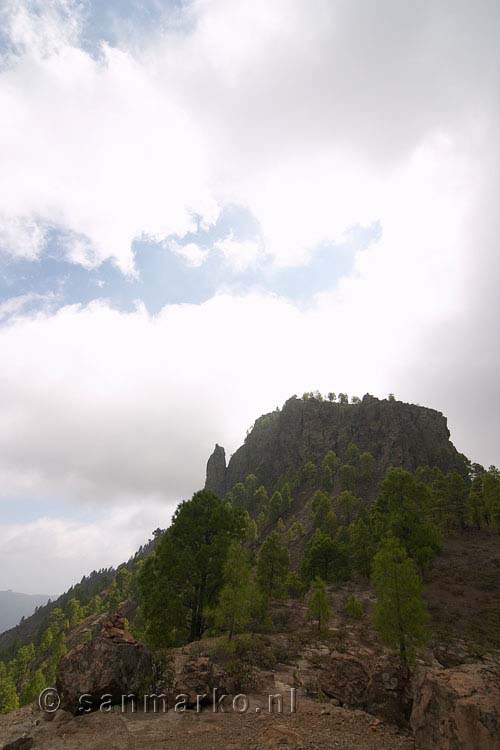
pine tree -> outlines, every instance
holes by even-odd
[[[128,598],[130,590],[132,579],[132,575],[128,568],[123,566],[118,569],[116,576],[116,581],[118,589],[120,600],[123,601]]]
[[[308,597],[308,613],[311,620],[317,621],[318,631],[319,633],[330,616],[330,608],[325,583],[321,578],[316,577],[312,583]]]
[[[346,463],[340,466],[339,473],[341,484],[343,490],[348,490],[352,492],[355,489],[358,477],[358,473],[357,469],[354,465]]]
[[[258,527],[256,522],[246,511],[245,520],[245,540],[250,543],[252,543],[256,541],[258,537]]]
[[[254,505],[256,510],[260,513],[266,514],[268,511],[269,500],[268,493],[265,487],[262,485],[257,488],[254,494]]]
[[[262,590],[269,596],[278,596],[282,595],[284,588],[289,566],[289,558],[287,549],[284,545],[282,536],[276,531],[271,532],[263,543],[259,551],[257,567],[257,579]]]
[[[245,491],[245,507],[252,510],[254,496],[257,489],[258,483],[257,477],[253,474],[250,474],[245,477],[244,483]]]
[[[119,589],[116,579],[112,583],[110,587],[107,599],[107,606],[110,613],[113,613],[117,611],[122,600]]]
[[[307,461],[302,468],[302,475],[303,479],[307,482],[311,482],[315,479],[317,470],[315,464],[311,461]]]
[[[251,618],[252,604],[253,599],[252,592],[251,569],[248,557],[248,552],[238,543],[233,543],[229,549],[227,558],[223,570],[223,586],[220,592],[217,605],[214,611],[214,617],[216,625],[220,630],[227,631],[230,641],[235,633],[242,631],[248,624]]]
[[[234,506],[241,509],[245,508],[246,502],[246,491],[245,487],[243,483],[240,482],[233,486],[231,493],[232,498]]]
[[[482,481],[482,486],[483,504],[490,528],[495,531],[500,532],[500,474],[498,469],[491,465],[488,470],[483,474]]]
[[[348,526],[354,521],[359,511],[362,502],[352,492],[345,490],[340,493],[337,501],[339,513],[345,525]]]
[[[30,680],[25,685],[21,691],[20,700],[21,705],[25,705],[34,701],[35,701],[47,685],[43,670],[37,669]]]
[[[304,534],[304,528],[301,522],[296,519],[292,524],[288,530],[286,537],[286,541],[289,543],[294,541],[300,537]]]
[[[256,521],[258,534],[260,534],[266,522],[266,518],[263,512],[260,512],[258,516]]]
[[[28,681],[35,655],[35,647],[33,643],[28,644],[28,645],[20,647],[17,652],[16,656],[12,663],[13,678],[16,684],[21,684]]]
[[[335,452],[330,449],[325,455],[321,464],[322,478],[322,485],[324,490],[329,493],[333,490],[334,480],[339,464],[339,460]]]
[[[40,650],[42,654],[48,653],[51,649],[54,637],[52,630],[49,626],[44,632],[41,639],[40,646]]]
[[[359,468],[360,478],[363,483],[367,484],[372,479],[375,467],[375,460],[373,456],[370,452],[366,451],[361,454],[359,462]]]
[[[373,560],[372,580],[377,596],[374,617],[375,625],[382,638],[387,644],[398,647],[402,664],[406,667],[414,662],[416,648],[427,641],[427,614],[422,595],[422,583],[414,562],[394,536],[387,536]]]
[[[19,706],[19,700],[14,682],[5,665],[0,664],[3,669],[0,669],[0,715],[17,709]]]
[[[139,574],[140,603],[143,612],[147,639],[152,645],[178,645],[201,638],[206,628],[206,611],[212,609],[216,603],[223,583],[222,571],[231,543],[244,537],[244,519],[243,512],[234,508],[227,500],[219,498],[211,492],[205,490],[194,494],[191,500],[185,501],[178,506],[172,524],[159,541],[154,553],[145,560]]]
[[[324,529],[328,513],[332,511],[332,503],[330,497],[320,490],[317,490],[313,496],[311,504],[311,508],[313,513],[313,528],[317,528]]]
[[[286,509],[286,504],[280,491],[275,491],[272,496],[270,500],[269,507],[269,518],[272,523],[275,523],[283,514]]]
[[[78,624],[83,618],[83,614],[81,605],[78,599],[73,597],[67,601],[64,608],[64,611],[69,622],[69,626],[72,627]]]
[[[380,539],[389,534],[396,537],[409,555],[417,564],[420,572],[427,568],[441,548],[441,539],[439,530],[432,520],[433,500],[431,489],[414,475],[401,468],[389,468],[381,485],[375,508],[375,517]]]
[[[332,538],[330,535],[319,529],[317,529],[305,549],[301,569],[301,573],[304,580],[308,582],[319,576],[326,581],[345,578],[348,564],[345,558],[344,551]]]
[[[356,520],[350,525],[348,530],[349,534],[350,547],[354,569],[358,573],[366,578],[370,578],[372,558],[376,552],[373,532],[371,526],[369,517],[366,511],[362,511]]]

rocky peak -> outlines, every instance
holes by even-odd
[[[269,487],[286,473],[296,471],[308,460],[320,462],[328,450],[333,450],[342,458],[352,441],[363,451],[371,451],[376,461],[376,481],[381,479],[389,466],[402,467],[411,471],[422,465],[435,466],[446,472],[455,471],[464,472],[464,459],[451,443],[446,419],[443,414],[435,410],[394,400],[382,400],[367,394],[360,403],[348,404],[334,403],[316,398],[290,398],[281,409],[262,416],[255,423],[244,443],[234,454],[226,467],[224,448],[217,445],[208,462],[206,488],[222,495],[252,472],[260,482]]]
[[[225,449],[217,444],[207,463],[205,488],[213,492],[218,495],[223,495],[225,491],[226,463]]]

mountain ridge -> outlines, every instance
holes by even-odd
[[[307,461],[320,462],[328,450],[333,450],[342,459],[351,443],[356,444],[361,451],[370,451],[375,459],[376,471],[374,486],[381,480],[389,466],[399,467],[412,471],[423,465],[463,474],[467,472],[467,459],[459,453],[451,441],[446,417],[436,410],[391,399],[382,400],[368,394],[354,403],[339,403],[329,401],[307,393],[305,398],[292,397],[286,401],[282,409],[263,415],[257,419],[245,440],[226,464],[224,448],[217,444],[207,463],[205,488],[223,496],[250,473],[256,474],[259,482],[269,488],[281,477],[298,470]]]
[[[39,594],[29,594],[18,592],[9,589],[0,591],[0,634],[18,624],[22,618],[26,618],[33,614],[38,607],[46,605],[51,598],[51,595]]]

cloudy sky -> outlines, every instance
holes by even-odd
[[[87,571],[126,559],[159,526],[166,526],[175,504],[203,484],[206,459],[217,441],[233,452],[256,417],[297,393],[312,389],[395,395],[445,412],[457,448],[485,465],[500,462],[500,259],[500,4],[495,0],[313,0],[1,0],[0,17],[0,588],[57,594]]]

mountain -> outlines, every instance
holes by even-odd
[[[300,712],[289,729],[282,718],[266,728],[254,718],[245,727],[220,723],[222,745],[250,747],[289,747],[330,746],[332,725],[343,745],[373,750],[383,744],[396,750],[448,748],[496,748],[500,746],[500,470],[473,465],[453,447],[445,416],[434,409],[370,396],[341,403],[310,393],[289,399],[282,408],[258,418],[241,446],[226,464],[225,450],[217,444],[207,463],[206,490],[181,503],[168,533],[157,528],[152,539],[122,567],[95,572],[0,637],[0,657],[8,666],[23,708],[0,718],[0,747],[17,747],[27,738],[42,750],[69,746],[102,747],[104,726],[98,712],[84,719],[79,714],[79,695],[87,695],[96,710],[101,696],[112,694],[113,703],[150,685],[170,703],[183,693],[191,707],[217,690],[241,698],[250,691],[259,703],[288,689],[300,692]],[[38,695],[42,679],[58,689],[65,712],[54,725],[37,720],[31,705]],[[121,748],[138,729],[135,715],[119,715],[127,728],[115,727],[105,741]],[[141,743],[153,747],[159,731],[144,711],[140,726]],[[172,748],[181,745],[184,728],[171,721],[163,726]],[[197,725],[202,749],[209,723],[201,716]],[[415,647],[416,660],[406,658],[406,640]],[[199,633],[192,634],[193,617],[201,612]],[[230,538],[244,541],[223,549]]]
[[[49,595],[34,595],[15,592],[11,590],[0,591],[0,633],[17,625],[21,619],[32,615],[37,607],[46,605],[50,598]]]
[[[255,474],[259,482],[272,488],[279,479],[297,471],[308,461],[320,462],[327,451],[332,450],[343,460],[350,443],[357,445],[361,451],[369,451],[375,459],[375,473],[372,484],[373,492],[389,466],[400,467],[414,472],[419,466],[437,467],[444,472],[456,471],[466,474],[467,461],[452,444],[446,418],[436,410],[389,399],[381,400],[367,394],[360,403],[338,403],[311,396],[307,398],[291,397],[281,409],[261,416],[248,434],[243,445],[234,453],[226,467],[225,449],[217,444],[208,462],[205,488],[223,496],[250,473]]]

